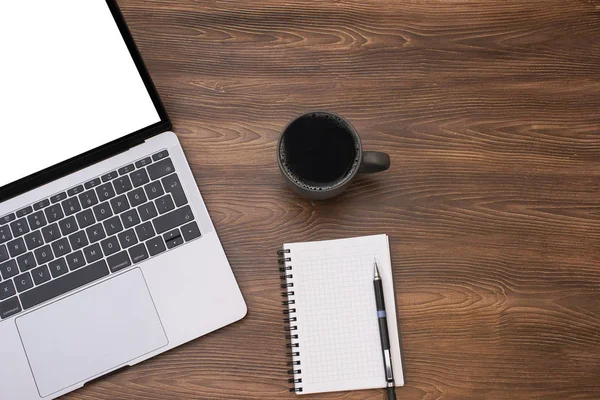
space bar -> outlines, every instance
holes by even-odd
[[[20,295],[20,297],[23,309],[28,309],[46,301],[68,292],[98,279],[109,274],[109,270],[105,261],[103,260],[77,270],[62,277],[35,288]]]

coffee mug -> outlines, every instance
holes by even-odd
[[[355,129],[348,121],[337,115],[326,112],[311,112],[300,116],[292,121],[284,130],[280,136],[277,148],[277,155],[279,167],[288,184],[299,194],[312,200],[324,200],[335,196],[343,192],[358,173],[373,173],[387,170],[390,165],[390,158],[388,154],[381,152],[363,151],[359,135]]]

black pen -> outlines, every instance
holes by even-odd
[[[386,314],[383,289],[382,281],[378,270],[376,260],[374,260],[374,280],[373,280],[375,295],[377,314],[381,341],[385,374],[388,400],[396,400],[395,387],[391,357],[390,345]]]

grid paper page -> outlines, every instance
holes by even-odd
[[[294,359],[301,361],[301,374],[295,377],[303,379],[297,386],[303,389],[302,393],[308,393],[385,387],[384,372],[373,285],[373,263],[375,257],[383,281],[395,378],[398,386],[402,385],[403,381],[388,242],[386,234],[366,237],[328,241],[289,244],[283,247],[290,250],[290,261],[294,294],[294,304],[298,337],[295,341],[300,345],[296,350],[301,354]]]

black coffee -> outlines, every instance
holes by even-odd
[[[296,120],[286,129],[281,144],[281,161],[292,178],[300,183],[310,187],[322,188],[334,186],[350,173],[358,165],[358,143],[350,128],[346,122],[329,114],[312,113]]]

